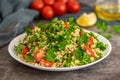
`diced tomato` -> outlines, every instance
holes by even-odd
[[[71,25],[67,22],[64,23],[64,24],[66,28],[69,28],[70,26]]]
[[[83,32],[81,31],[80,30],[79,35],[82,36]]]
[[[52,67],[54,63],[55,62],[49,62],[43,59],[41,59],[39,63],[44,66],[47,67]]]
[[[35,26],[32,26],[32,30],[36,29],[35,28]]]
[[[90,37],[88,41],[88,46],[90,49],[93,43],[93,37]]]
[[[95,54],[90,48],[85,45],[84,48],[85,50],[91,57],[96,58]]]
[[[29,53],[29,49],[26,47],[24,47],[22,51],[23,58],[27,53],[28,51]]]
[[[42,50],[36,50],[36,53],[34,54],[34,58],[39,64],[40,60],[44,57],[45,52]]]

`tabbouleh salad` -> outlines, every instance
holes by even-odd
[[[79,66],[83,65],[88,64],[97,60],[103,57],[104,53],[104,50],[106,50],[107,46],[105,43],[99,41],[97,37],[97,36],[93,35],[95,34],[91,32],[86,32],[76,24],[74,19],[72,18],[68,18],[66,21],[60,20],[57,18],[54,19],[46,24],[45,24],[42,22],[41,22],[33,28],[27,27],[25,29],[26,35],[24,39],[20,41],[18,45],[15,45],[15,50],[17,53],[18,57],[22,60],[26,62],[37,66],[52,67],[58,68],[65,67],[70,67]]]

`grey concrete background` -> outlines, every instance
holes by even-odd
[[[73,71],[65,72],[51,72],[39,70],[34,69],[26,66],[20,63],[19,63],[12,58],[9,54],[7,48],[8,50],[8,45],[6,45],[0,48],[0,80],[120,80],[120,41],[120,35],[118,34],[111,33],[112,35],[112,39],[110,41],[112,45],[112,50],[110,54],[107,58],[100,62],[94,65],[87,68],[82,69]],[[78,0],[80,1],[88,5],[94,6],[95,0]],[[92,28],[87,28],[87,29],[95,32],[99,31],[94,27],[90,27]],[[112,28],[111,25],[110,28]]]

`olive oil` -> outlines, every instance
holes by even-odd
[[[110,4],[112,5],[96,5],[95,7],[95,11],[98,17],[104,20],[110,21],[115,20],[120,20],[120,5],[116,4],[118,5],[113,4],[115,5]]]

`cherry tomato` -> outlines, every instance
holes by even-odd
[[[29,49],[26,47],[24,47],[22,51],[23,58],[27,53],[28,51],[29,53]]]
[[[68,2],[71,1],[78,1],[76,0],[68,0]]]
[[[93,37],[90,37],[88,41],[88,46],[90,49],[93,43]]]
[[[43,59],[41,59],[39,63],[44,66],[47,67],[52,67],[54,63],[55,62],[49,62]]]
[[[34,53],[34,58],[39,64],[40,60],[44,57],[45,52],[42,50],[37,50],[35,54]]]
[[[56,1],[61,1],[65,3],[66,3],[70,0],[58,0]]]
[[[54,13],[53,9],[49,6],[45,6],[42,11],[42,17],[45,19],[50,19],[54,17]]]
[[[85,45],[84,48],[84,49],[91,57],[96,58],[95,54],[90,48]]]
[[[55,2],[55,0],[44,0],[44,3],[47,5],[53,5]]]
[[[61,1],[59,1],[55,3],[53,7],[55,14],[61,16],[65,14],[66,12],[66,4],[63,2]]]
[[[30,8],[39,12],[40,12],[44,6],[44,2],[41,0],[35,0],[31,3],[30,7],[32,7]]]
[[[68,11],[72,13],[76,13],[79,12],[80,8],[80,4],[76,1],[69,1],[67,5],[67,7]]]

